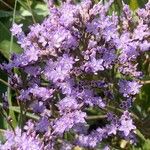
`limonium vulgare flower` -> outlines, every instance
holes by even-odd
[[[10,131],[6,134],[6,142],[1,145],[1,149],[36,150],[52,150],[61,149],[70,150],[76,147],[82,147],[89,149],[97,149],[101,143],[105,143],[104,149],[110,149],[109,142],[107,139],[124,139],[131,143],[136,143],[136,126],[134,122],[135,116],[132,115],[131,108],[136,96],[140,91],[142,86],[141,81],[143,74],[138,67],[138,57],[149,50],[150,46],[149,40],[150,36],[149,20],[150,16],[150,3],[146,3],[145,8],[138,9],[134,16],[128,5],[123,4],[123,9],[120,16],[115,12],[108,13],[113,1],[103,4],[102,2],[96,3],[91,0],[84,0],[79,3],[75,3],[71,1],[63,2],[57,8],[52,1],[48,1],[50,13],[41,24],[34,24],[29,27],[30,31],[25,34],[22,29],[22,24],[18,25],[14,23],[11,29],[12,34],[17,38],[18,42],[24,51],[20,54],[12,54],[11,61],[7,64],[2,64],[1,68],[7,72],[10,77],[10,84],[16,92],[16,99],[23,104],[25,110],[32,112],[36,115],[36,119],[32,117],[23,124],[24,128]],[[91,119],[94,119],[92,111],[96,112],[97,116],[102,115],[102,119],[95,118],[94,122],[99,123],[97,127],[92,127]],[[20,73],[16,75],[13,69],[17,69]]]

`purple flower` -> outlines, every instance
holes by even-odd
[[[138,82],[134,81],[121,80],[119,83],[120,90],[119,88],[120,93],[122,93],[124,97],[129,97],[129,95],[134,95],[139,93],[141,86]]]
[[[102,149],[105,150],[110,150],[109,146],[106,146]]]
[[[67,3],[63,5],[60,9],[61,14],[60,19],[60,23],[67,27],[69,27],[73,25],[77,20],[78,22],[77,14],[78,16],[79,11],[78,11],[76,6],[75,5],[67,4]]]
[[[15,134],[11,131],[7,131],[5,137],[6,135],[6,141],[4,145],[1,145],[1,150],[13,149],[32,150],[41,150],[43,147],[42,141],[37,137],[33,135],[29,135],[25,132],[21,133],[21,129],[17,128],[16,127]]]
[[[32,96],[38,98],[42,99],[44,101],[52,97],[52,92],[53,94],[54,90],[43,87],[39,87],[39,86],[35,84],[34,86],[33,84],[33,87],[26,90],[22,90],[19,97],[17,97],[21,100],[27,100],[31,99]]]
[[[57,84],[60,88],[63,94],[70,95],[71,95],[74,89],[73,87],[74,83],[73,79],[67,79],[63,82],[61,82],[57,83]]]
[[[106,138],[106,134],[105,136],[106,130],[101,128],[97,128],[97,129],[93,131],[88,135],[82,135],[84,134],[79,135],[78,140],[78,144],[81,146],[85,147],[89,147],[93,148],[97,146],[99,142],[100,143],[104,137],[105,138]]]
[[[109,135],[113,135],[111,134],[116,135],[118,130],[118,125],[116,124],[110,124],[112,125],[108,125],[106,126],[107,130],[107,134]]]
[[[58,103],[57,105],[62,115],[63,114],[66,112],[70,112],[71,111],[79,108],[79,106],[75,98],[75,97],[72,96],[68,97],[70,96],[66,97],[59,102]]]
[[[137,126],[133,125],[133,122],[130,116],[130,113],[128,111],[124,111],[124,112],[120,119],[120,125],[118,129],[120,129],[118,130],[123,132],[125,136],[128,136],[132,130],[136,129],[136,127]]]
[[[64,141],[62,144],[61,148],[59,149],[62,150],[72,150],[73,146],[71,143],[67,142]]]
[[[12,33],[12,35],[20,35],[18,34],[22,33],[22,28],[20,28],[24,25],[23,24],[17,25],[15,22],[10,30]]]
[[[141,52],[142,51],[149,51],[150,49],[150,43],[146,40],[144,40],[140,45]]]
[[[64,54],[63,57],[59,57],[57,61],[55,62],[51,61],[53,60],[48,61],[44,74],[48,79],[54,81],[52,82],[62,81],[66,79],[68,76],[69,78],[69,73],[70,71],[73,67],[74,62],[72,57],[67,56],[69,55]]]
[[[90,62],[89,60],[86,64],[85,62],[84,68],[85,66],[85,71],[88,72],[89,70],[95,73],[96,75],[97,71],[103,71],[104,69],[103,64],[102,66],[103,60],[104,59],[100,59],[96,60],[95,58],[92,58]]]
[[[76,37],[72,36],[71,32],[63,27],[61,25],[53,34],[51,44],[53,44],[55,48],[60,48],[67,49],[71,48],[75,47],[74,48],[78,45]]]
[[[31,105],[32,108],[34,112],[42,113],[45,109],[46,108],[43,102],[39,101],[41,102],[33,102]]]
[[[76,110],[76,111],[68,113],[61,117],[60,119],[56,120],[56,121],[53,127],[54,129],[54,133],[62,134],[63,133],[66,131],[68,131],[76,124],[81,123],[85,123],[85,119],[84,118],[86,117],[86,113],[85,113],[81,111]]]
[[[150,32],[148,29],[148,25],[144,24],[143,21],[140,21],[137,27],[134,31],[133,36],[133,38],[137,40],[137,39],[141,41],[141,39],[142,41],[144,37],[149,36]]]
[[[36,125],[35,129],[40,132],[46,132],[48,129],[50,125],[50,123],[47,117],[43,117],[43,119],[42,117]]]
[[[38,74],[39,76],[41,72],[41,68],[38,66],[29,66],[25,67],[25,72],[30,75],[36,77]]]

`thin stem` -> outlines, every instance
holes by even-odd
[[[18,2],[23,8],[28,10],[28,7],[20,0],[18,0]]]
[[[19,102],[20,110],[20,120],[19,118],[21,130],[22,132],[23,126],[23,108],[22,103]]]
[[[1,106],[0,111],[1,115],[5,118],[7,122],[13,131],[15,135],[15,130],[12,124],[11,119],[10,119],[2,112],[4,111],[2,107]]]
[[[150,80],[145,80],[147,81],[141,81],[142,84],[150,84]]]
[[[36,23],[36,21],[33,14],[29,0],[27,0],[28,7],[32,17],[32,19],[34,23],[35,25]]]
[[[13,10],[13,7],[12,7],[4,1],[2,0],[0,0],[3,4],[12,10]]]
[[[8,98],[8,102],[10,108],[12,105],[12,100],[11,93],[11,89],[8,85],[7,92]],[[13,15],[12,26],[14,24],[15,20],[16,10],[17,4],[17,0],[15,0],[14,11],[13,10]],[[14,123],[13,121],[15,127],[16,123],[16,121],[14,111],[10,110],[9,115],[10,113],[10,115],[13,119]],[[9,52],[11,55],[12,51],[13,41],[13,36],[11,33],[11,38]],[[8,84],[9,86],[10,80],[10,79],[8,76]],[[9,57],[9,62],[10,60],[10,56]]]
[[[17,4],[17,0],[15,0],[14,11],[13,10],[13,15],[12,26],[14,24],[15,20],[16,10]],[[11,40],[9,52],[11,53],[12,51],[13,39],[13,35],[11,33]]]
[[[5,133],[7,131],[3,129],[0,129],[1,134],[2,133]]]
[[[89,116],[85,119],[89,120],[92,120],[103,119],[107,117],[107,115],[97,115],[93,116]]]
[[[125,111],[118,108],[111,106],[107,106],[108,109],[112,109],[122,113]],[[140,121],[139,117],[133,113],[131,112],[130,112],[132,117],[137,120]]]
[[[35,120],[39,120],[40,118],[40,117],[34,114],[28,112],[27,111],[26,116]],[[20,107],[12,106],[8,108],[8,109],[13,111],[17,113],[21,113],[19,108]],[[0,103],[0,107],[3,107],[3,105],[4,104]],[[22,113],[26,113],[24,111]]]
[[[15,90],[11,85],[2,79],[0,79],[1,84],[2,83],[13,90]]]

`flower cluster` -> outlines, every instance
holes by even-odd
[[[135,142],[133,139],[136,127],[131,117],[130,110],[131,105],[134,101],[135,95],[139,93],[141,87],[140,80],[142,77],[142,72],[138,70],[138,57],[145,52],[149,50],[150,46],[148,38],[150,38],[149,22],[150,14],[150,3],[147,3],[145,7],[136,11],[136,19],[128,5],[123,5],[123,13],[118,17],[116,12],[109,13],[109,9],[113,2],[112,0],[104,5],[103,2],[95,3],[91,0],[84,0],[76,4],[70,1],[62,3],[60,7],[55,6],[49,1],[50,12],[49,16],[40,24],[35,24],[29,27],[29,33],[24,33],[20,25],[14,24],[11,30],[12,34],[17,38],[18,42],[24,50],[22,54],[13,54],[10,63],[3,65],[3,69],[7,71],[10,76],[10,84],[17,92],[16,97],[19,102],[24,104],[25,109],[37,115],[39,119],[27,122],[28,126],[21,132],[18,128],[13,135],[13,131],[10,136],[6,136],[6,143],[1,145],[2,149],[37,149],[44,150],[61,149],[70,150],[74,147],[78,146],[88,148],[96,148],[102,142],[110,137],[120,137],[130,141]],[[97,115],[103,115],[105,122],[99,124],[97,128],[92,128],[92,124],[90,120],[93,110],[96,110]],[[13,72],[15,67],[20,73],[17,75]],[[68,140],[67,136],[71,136],[71,139]],[[110,148],[106,145],[105,150]],[[125,111],[120,111],[119,107]],[[97,119],[95,122],[99,122]]]

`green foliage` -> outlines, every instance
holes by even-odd
[[[10,41],[6,40],[4,40],[0,42],[0,52],[8,59],[10,56],[10,54],[8,50],[10,46]],[[19,53],[23,50],[19,47],[19,45],[14,42],[13,41],[12,50],[11,52],[14,53]]]
[[[133,9],[131,10],[134,10],[138,8],[144,7],[144,5],[149,1],[147,0],[123,0],[124,2],[125,3],[131,6],[129,7]]]

